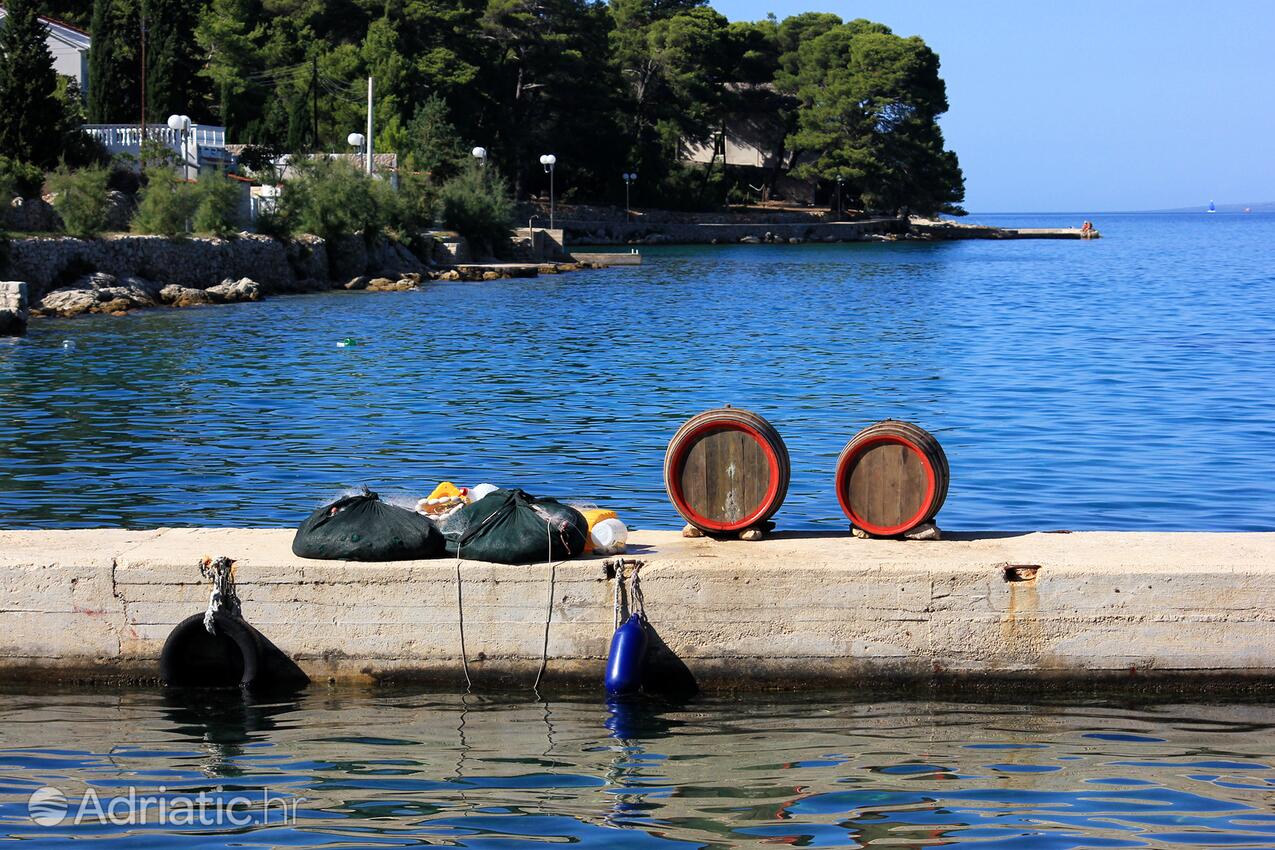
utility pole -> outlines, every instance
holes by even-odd
[[[370,176],[373,172],[373,77],[369,75],[368,80],[367,120],[365,150],[366,152],[366,171]]]
[[[141,101],[139,148],[139,159],[142,152],[142,145],[146,137],[146,35],[147,31],[146,22],[146,4],[143,0],[139,3],[140,11],[140,67]],[[141,159],[142,168],[145,169],[145,160]]]
[[[320,150],[319,139],[318,95],[317,64],[317,55],[312,58],[312,142],[313,148],[316,152]]]

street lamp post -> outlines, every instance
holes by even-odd
[[[632,183],[636,181],[637,176],[636,172],[626,172],[622,175],[626,188],[626,220],[631,222],[630,197],[630,188]]]
[[[556,162],[556,156],[552,154],[547,154],[540,157],[540,162],[546,171],[550,176],[550,230],[554,229],[555,209],[554,173]]]
[[[168,117],[167,122],[168,127],[180,135],[181,143],[181,151],[183,170],[183,179],[189,180],[189,136],[192,126],[192,122],[189,116],[173,114]]]
[[[486,148],[479,146],[477,146],[472,149],[471,154],[479,163],[481,165],[486,165],[488,155]]]
[[[352,147],[356,149],[356,154],[362,156],[366,139],[365,134],[354,132],[347,135],[347,143]]]
[[[844,179],[842,175],[838,174],[836,178],[837,189],[836,204],[836,211],[838,216],[840,216],[842,212],[842,199],[841,192]]]

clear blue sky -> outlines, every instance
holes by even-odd
[[[1032,2],[929,0],[710,0],[713,6],[732,20],[758,20],[773,11],[779,19],[804,11],[830,11],[846,19],[862,17],[884,23],[900,35],[920,35],[939,54],[951,109],[941,122],[950,148],[958,153],[966,178],[967,208],[973,211],[1101,211],[1172,208],[1193,205],[1275,201],[1275,0],[1229,0],[1215,3],[1147,0]]]

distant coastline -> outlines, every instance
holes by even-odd
[[[1150,215],[1207,213],[1207,203],[1193,206],[1167,209],[1137,210],[1105,210],[1018,211],[971,211],[964,217],[973,219],[982,216],[1076,216],[1119,215]],[[1238,203],[1216,204],[1216,213],[1248,213],[1252,214],[1265,213],[1275,213],[1275,201],[1255,203]]]

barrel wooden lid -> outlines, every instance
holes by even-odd
[[[887,420],[861,430],[843,449],[837,467],[837,495],[843,511],[854,525],[874,535],[887,536],[902,534],[933,518],[945,500],[950,476],[946,458],[937,440],[923,429],[910,423]]]
[[[709,532],[731,532],[746,529],[770,517],[781,505],[786,495],[790,471],[786,447],[776,431],[765,419],[749,411],[732,408],[722,408],[701,413],[683,425],[670,441],[665,460],[665,487],[676,509],[691,524]]]

